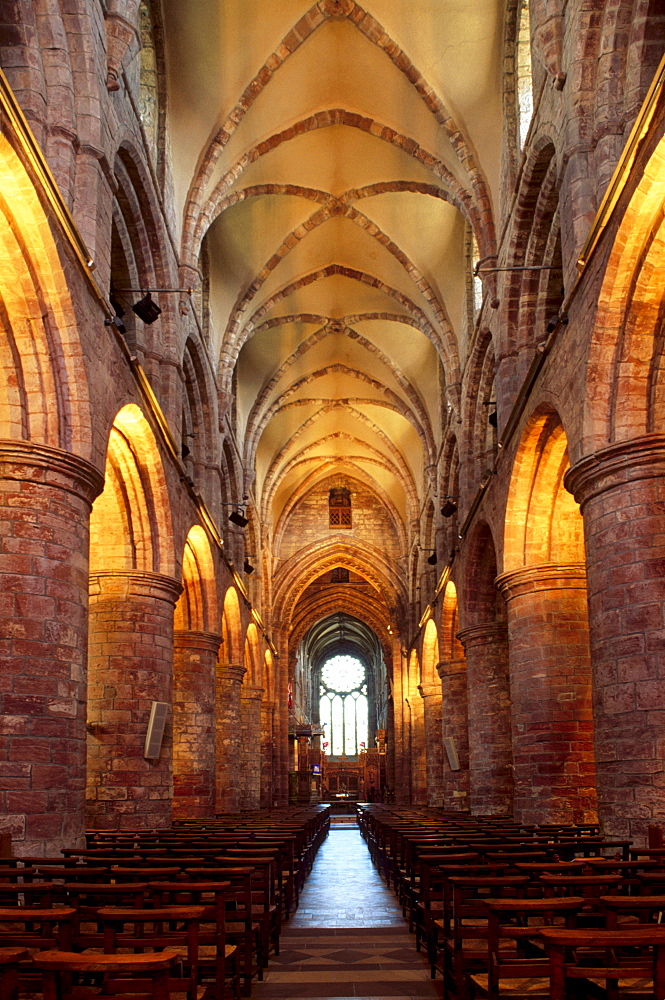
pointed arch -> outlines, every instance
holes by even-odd
[[[108,440],[104,489],[93,505],[90,526],[90,572],[140,570],[173,577],[175,573],[172,522],[169,497],[161,461],[153,433],[143,413],[136,404],[127,404],[116,415]]]
[[[200,525],[193,525],[186,539],[183,556],[183,591],[176,605],[174,626],[176,630],[200,631],[214,633],[218,627],[219,617],[216,598],[215,570],[207,534]]]

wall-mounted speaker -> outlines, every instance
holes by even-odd
[[[168,713],[169,705],[168,703],[153,701],[147,730],[144,751],[144,758],[149,759],[158,759],[160,755],[162,742]]]
[[[444,737],[443,742],[447,755],[449,766],[452,771],[456,771],[460,770],[459,758],[456,749],[454,737]]]

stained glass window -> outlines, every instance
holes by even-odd
[[[368,708],[366,671],[364,666],[359,660],[347,655],[338,655],[327,661],[321,670],[320,699],[320,721],[325,727],[327,747],[326,752],[335,756],[354,756],[358,754],[361,742],[367,745],[368,735]]]

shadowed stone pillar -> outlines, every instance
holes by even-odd
[[[649,823],[663,819],[665,805],[665,435],[655,434],[612,445],[583,459],[567,472],[564,482],[582,509],[585,535],[599,818],[605,835],[633,838],[636,844],[644,843]]]
[[[425,726],[423,701],[418,689],[414,687],[413,692],[409,699],[410,715],[410,751],[411,773],[411,805],[427,805],[427,770],[425,736]]]
[[[86,678],[89,524],[92,502],[102,489],[103,478],[91,464],[68,452],[18,441],[0,441],[0,830],[12,834],[15,855],[57,855],[63,846],[84,845],[86,737]]]
[[[241,767],[241,788],[240,807],[244,810],[258,810],[260,806],[261,762],[261,700],[265,689],[242,684],[240,691]]]
[[[507,634],[506,624],[493,622],[462,630],[457,634],[466,652],[469,747],[470,810],[472,814],[510,816],[512,809],[513,786]]]
[[[147,760],[143,756],[147,729],[153,700],[172,704],[173,665],[173,621],[175,602],[182,589],[178,582],[160,574],[139,571],[98,572],[90,577],[89,678],[88,705],[89,735],[88,746],[88,821],[93,827],[127,829],[150,829],[170,826],[172,817],[173,773],[172,768],[172,717],[168,718],[159,758]]]
[[[426,762],[427,806],[441,808],[443,804],[443,756],[442,733],[442,703],[441,682],[419,685],[419,691],[423,700],[423,706]]]
[[[174,687],[173,754],[174,786],[173,819],[185,819],[191,817],[213,817],[215,810],[215,673],[221,637],[211,633],[182,630],[174,634]]]
[[[445,748],[443,750],[443,807],[447,810],[466,810],[469,806],[469,742],[467,708],[467,688],[466,661],[462,659],[439,662],[436,669],[441,679],[442,703],[442,741],[447,738],[453,739],[460,767],[458,771],[451,770]]]
[[[241,683],[246,671],[243,665],[236,665],[219,663],[217,667],[216,684],[216,813],[229,813],[238,812],[240,808],[241,776],[241,744],[240,695]]]
[[[507,602],[508,616],[514,776],[514,820],[523,824],[593,822],[597,819],[586,592],[586,574],[583,564],[530,566],[498,576],[497,584]]]
[[[261,704],[261,799],[261,808],[271,808],[273,804],[273,722],[274,704],[264,700]]]

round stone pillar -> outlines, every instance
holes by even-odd
[[[423,684],[418,687],[423,700],[423,709],[426,759],[426,800],[428,806],[441,808],[443,804],[443,756],[442,733],[442,701],[441,682],[429,684]]]
[[[174,633],[174,672],[173,769],[174,785],[173,818],[212,817],[215,811],[215,672],[221,637],[211,633],[182,630]]]
[[[446,810],[461,811],[469,808],[469,747],[466,663],[464,659],[441,661],[437,666],[437,671],[441,679],[442,705],[443,781],[443,806]],[[444,740],[452,740],[451,746],[457,756],[460,770],[452,770]]]
[[[417,687],[413,686],[413,692],[408,700],[410,711],[410,753],[411,779],[411,804],[427,806],[427,765],[425,735],[425,725],[423,700]]]
[[[665,435],[655,434],[612,445],[583,459],[566,473],[565,484],[582,508],[585,533],[599,816],[603,832],[609,836],[632,837],[637,845],[644,843],[649,824],[663,818],[665,807]]]
[[[172,820],[173,775],[172,760],[173,621],[175,604],[182,588],[176,580],[153,572],[133,570],[95,573],[90,578],[87,813],[89,826],[108,829],[149,829],[169,827]],[[153,702],[168,703],[169,711],[159,758],[144,758],[145,741]]]
[[[2,440],[0,444],[0,830],[12,835],[14,855],[56,855],[63,846],[83,846],[85,824],[86,694],[89,522],[92,503],[103,487],[103,476],[88,462],[68,452],[21,441]]]
[[[243,665],[219,663],[217,667],[216,680],[216,796],[215,812],[220,813],[234,813],[240,810],[241,751],[240,695],[241,683],[246,671]]]
[[[465,647],[467,672],[470,808],[472,814],[508,816],[512,811],[513,787],[507,629],[504,624],[494,622],[465,629],[458,633],[458,637]]]
[[[507,603],[508,618],[514,778],[514,820],[523,824],[597,822],[591,681],[589,654],[585,567],[579,564],[530,566],[501,575],[496,582]]]
[[[241,786],[240,809],[245,810],[258,810],[260,806],[261,766],[261,700],[265,689],[242,684],[240,691],[241,766]]]
[[[261,781],[260,804],[261,808],[270,809],[273,805],[273,781],[274,757],[273,724],[274,706],[272,702],[264,701],[261,704]]]

